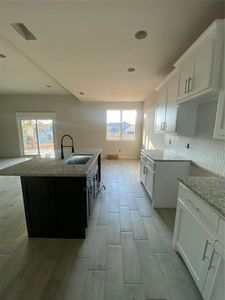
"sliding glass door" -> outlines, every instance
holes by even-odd
[[[28,156],[37,155],[41,157],[50,157],[54,156],[54,151],[55,147],[54,142],[54,128],[53,119],[29,118],[28,114],[27,116],[22,116],[18,117],[19,132],[21,143],[22,153],[24,156]]]

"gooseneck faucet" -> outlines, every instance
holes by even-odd
[[[72,149],[72,153],[74,153],[74,142],[72,136],[65,134],[67,135],[63,135],[61,139],[61,159],[64,159],[64,147],[68,147]],[[65,137],[69,137],[71,139],[72,145],[68,146],[67,145],[63,145],[63,142]]]

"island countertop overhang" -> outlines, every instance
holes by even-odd
[[[89,154],[93,155],[87,163],[83,165],[71,165],[65,164],[64,160],[60,159],[58,151],[56,154],[56,158],[34,158],[7,168],[0,170],[0,176],[26,176],[31,177],[35,176],[48,177],[86,177],[89,172],[92,168],[102,151],[102,149],[83,149],[75,152],[75,154]]]

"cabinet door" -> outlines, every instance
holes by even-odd
[[[202,295],[205,300],[220,300],[225,299],[225,265],[224,258],[216,248],[213,251],[213,252],[212,256],[210,260],[210,266],[209,266],[206,280],[204,288]]]
[[[215,126],[214,134],[214,138],[223,139],[225,139],[225,78],[224,71],[223,72],[222,80],[222,84],[219,98],[218,102],[216,119]],[[225,58],[224,56],[223,71],[225,68]]]
[[[57,223],[56,210],[55,200],[54,198],[55,194],[54,187],[54,181],[48,178],[36,177],[22,177],[21,181],[23,189],[24,201],[25,210],[27,225],[28,232],[29,236],[50,236],[56,232]]]
[[[146,189],[148,192],[151,198],[153,197],[154,180],[154,171],[148,166],[146,166],[146,172],[145,185]]]
[[[184,203],[178,200],[177,212],[175,228],[175,240],[174,244],[182,256],[194,279],[200,291],[202,292],[205,281],[213,249],[213,240],[210,235],[206,230],[191,213]]]
[[[159,133],[161,132],[165,132],[165,128],[166,112],[167,93],[167,87],[163,88],[159,91],[159,95],[158,97],[156,110],[155,121],[155,131]]]
[[[87,208],[86,185],[86,177],[80,177],[82,178],[77,177],[78,178],[68,178],[57,180],[56,178],[55,187],[55,191],[57,210],[58,228],[59,234],[65,237],[68,236],[81,237],[85,234],[84,230],[87,225],[87,218],[88,220],[87,212]]]
[[[189,82],[189,94],[201,92],[211,87],[211,80],[213,68],[213,64],[214,44],[214,39],[208,39],[208,40],[201,44],[201,46],[197,48],[194,54],[194,71],[193,82]]]
[[[177,72],[169,81],[167,87],[168,87],[167,92],[167,96],[166,115],[166,131],[169,132],[174,132],[176,131],[177,111],[177,105],[178,91],[179,77]]]
[[[179,68],[180,72],[179,92],[179,100],[181,100],[189,96],[189,92],[191,83],[191,79],[193,79],[193,58],[191,54],[183,63]]]
[[[141,182],[145,185],[146,169],[145,161],[142,159],[141,158],[140,171]]]

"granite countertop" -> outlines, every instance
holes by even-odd
[[[189,161],[191,160],[184,157],[178,155],[172,151],[170,150],[163,150],[159,149],[153,150],[146,150],[142,149],[141,152],[148,156],[148,157],[154,161]]]
[[[219,214],[224,218],[225,218],[225,180],[224,178],[216,177],[195,177],[191,176],[189,177],[179,178],[180,183],[181,182],[198,196],[209,206],[212,208]]]
[[[59,158],[59,153],[57,152],[55,158],[34,158],[29,160],[9,167],[4,169],[0,170],[0,176],[45,176],[52,177],[50,176],[67,177],[83,177],[87,175],[93,165],[96,161],[98,156],[102,151],[102,149],[85,149],[87,150],[76,151],[75,154],[92,154],[93,156],[86,164],[82,165],[71,165],[65,164],[63,160]]]

